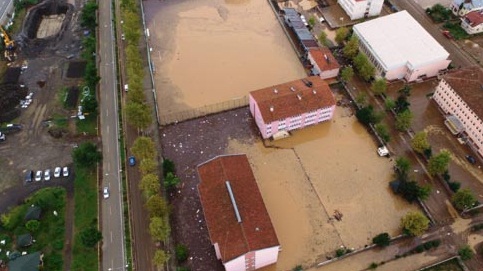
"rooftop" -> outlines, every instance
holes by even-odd
[[[250,92],[250,94],[258,104],[262,117],[265,123],[270,123],[276,120],[283,119],[335,105],[335,99],[331,90],[326,82],[318,76],[312,76],[307,78],[286,83]],[[307,81],[311,84],[306,84]]]
[[[370,48],[380,63],[388,70],[408,64],[414,68],[430,63],[441,60],[445,60],[449,57],[449,53],[421,26],[406,10],[388,15],[357,24],[353,28],[355,33],[358,33],[359,38]]]
[[[474,65],[473,67],[463,68],[453,72],[448,73],[442,77],[450,86],[473,111],[483,121],[483,69]]]
[[[225,263],[251,251],[278,246],[279,242],[264,203],[246,155],[238,155],[218,156],[198,166],[198,172],[200,179],[198,189],[212,245],[218,243],[222,262]],[[228,188],[227,181],[231,189],[231,194]]]
[[[320,47],[318,48],[313,48],[309,49],[309,53],[310,53],[321,70],[324,71],[336,69],[340,68],[340,65],[327,47]]]
[[[481,11],[471,11],[464,16],[465,20],[471,27],[475,27],[483,23],[483,12]]]
[[[454,0],[454,4],[457,6],[459,6],[462,4],[463,4],[465,8],[471,10],[471,9],[475,9],[483,7],[483,0],[469,0],[471,1],[463,0]]]

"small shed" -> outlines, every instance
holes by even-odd
[[[17,247],[21,248],[22,247],[27,247],[33,244],[33,238],[31,234],[27,233],[28,234],[24,234],[17,236],[16,243],[17,243]]]
[[[39,220],[41,215],[41,208],[33,205],[29,207],[25,215],[25,219],[26,221],[35,220]]]

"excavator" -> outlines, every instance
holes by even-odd
[[[11,40],[9,36],[5,30],[2,26],[0,26],[1,33],[1,37],[2,35],[5,46],[5,52],[4,54],[6,59],[10,62],[14,61],[15,52],[15,44],[14,40]]]

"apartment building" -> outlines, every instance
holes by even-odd
[[[376,16],[380,14],[384,1],[385,0],[337,0],[338,3],[344,10],[350,18],[351,20],[355,20],[363,18]]]
[[[463,16],[461,24],[461,26],[467,33],[471,35],[483,32],[483,10],[478,10],[480,11],[472,11]]]
[[[450,8],[454,15],[459,16],[463,16],[470,12],[474,11],[478,11],[483,9],[483,0],[453,0],[453,1],[450,6]]]

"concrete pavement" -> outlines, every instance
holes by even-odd
[[[101,199],[101,214],[103,242],[102,249],[102,270],[126,270],[125,242],[122,194],[119,139],[117,92],[116,62],[114,50],[115,39],[112,21],[112,2],[108,1],[99,1],[99,8],[98,39],[99,49],[98,56],[100,57],[99,72],[101,78],[99,95],[100,99],[99,107],[100,115],[100,124],[103,146],[103,166],[102,164],[103,176],[102,187],[108,187],[110,194],[108,199]]]

